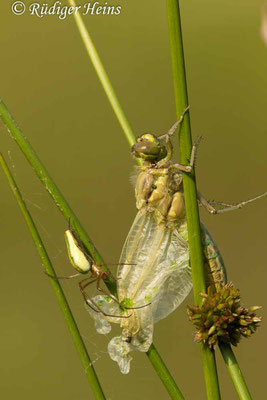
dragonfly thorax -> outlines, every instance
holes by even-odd
[[[151,167],[142,167],[141,171],[138,176],[135,189],[137,210],[143,209],[155,213],[160,222],[164,221],[168,224],[179,221],[185,216],[184,202],[183,198],[182,175],[175,169],[171,163],[168,163],[168,166],[164,168],[157,168],[157,166]]]

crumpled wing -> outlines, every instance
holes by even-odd
[[[188,243],[183,239],[181,237],[177,231],[171,231],[168,243],[165,249],[166,256],[163,255],[162,260],[156,269],[155,280],[146,288],[147,294],[155,292],[155,287],[159,288],[153,298],[152,307],[153,318],[155,323],[166,317],[180,305],[189,294],[192,288],[192,284],[191,269],[189,263],[189,250]]]
[[[181,236],[176,229],[167,228],[162,224],[158,224],[154,213],[146,212],[140,210],[136,217],[127,238],[121,254],[120,263],[135,264],[133,265],[120,265],[118,271],[118,291],[120,302],[125,298],[131,298],[135,307],[151,303],[154,323],[165,317],[177,308],[189,293],[192,287],[190,267],[189,266],[189,252],[188,243]]]
[[[104,315],[100,312],[95,311],[88,305],[89,299],[86,304],[86,308],[90,315],[95,320],[95,327],[98,333],[103,334],[108,334],[111,330],[111,323],[117,323],[122,325],[122,335],[112,338],[108,345],[108,352],[112,360],[116,361],[122,373],[125,374],[129,373],[130,369],[130,363],[132,359],[130,352],[136,351],[147,352],[152,342],[154,325],[151,306],[149,306],[141,309],[122,311],[120,305],[107,296],[97,295],[91,300],[100,307],[102,311],[109,315]],[[129,318],[124,318],[118,317],[129,314]],[[130,342],[126,341],[129,337]]]
[[[120,316],[123,315],[123,311],[120,309],[119,304],[113,301],[110,297],[102,295],[98,295],[92,298],[93,302],[98,305],[98,306],[104,313],[110,315],[107,316],[100,312],[95,310],[94,304],[88,299],[85,303],[85,307],[88,312],[95,322],[95,327],[98,333],[103,334],[107,334],[111,331],[111,327],[110,323],[115,323],[120,324],[121,320]]]

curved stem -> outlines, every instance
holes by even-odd
[[[183,173],[183,182],[187,220],[190,254],[190,262],[192,270],[192,277],[195,303],[200,306],[201,300],[198,293],[206,291],[204,269],[199,214],[197,199],[197,193],[194,170],[191,174]],[[170,44],[172,61],[173,76],[177,118],[179,118],[188,105],[188,101],[185,66],[179,1],[177,0],[167,0],[167,9],[169,25]],[[214,352],[209,349],[206,345],[201,345],[201,351],[207,394],[208,399],[217,400],[221,399],[215,357]],[[192,143],[190,121],[190,114],[186,113],[180,132],[179,140],[181,160],[182,164],[187,165],[191,153]]]
[[[105,397],[99,381],[79,331],[63,291],[58,281],[50,277],[50,282],[53,288],[62,312],[66,321],[69,330],[71,334],[76,348],[95,397],[98,400],[105,400]],[[46,250],[42,242],[41,238],[29,211],[28,210],[17,185],[2,155],[0,153],[0,163],[14,195],[29,229],[33,240],[42,262],[45,268],[45,271],[50,275],[54,276],[55,272]]]
[[[10,133],[15,140],[28,161],[35,171],[37,175],[55,202],[57,206],[62,213],[68,223],[71,221],[72,228],[82,241],[86,249],[95,261],[100,264],[104,263],[102,258],[90,238],[66,200],[50,175],[23,133],[18,126],[2,100],[0,100],[0,117]],[[105,278],[105,282],[109,290],[114,294],[116,294],[116,282],[111,273]],[[108,268],[103,265],[103,269],[108,270]]]
[[[87,30],[80,14],[78,12],[75,14],[73,14],[77,27],[79,31],[87,52],[90,58],[97,75],[108,99],[115,114],[119,122],[128,142],[132,146],[135,142],[135,137],[129,122],[125,114],[119,101],[105,69],[96,49],[92,40]],[[75,0],[68,0],[69,4],[74,7],[76,6]]]

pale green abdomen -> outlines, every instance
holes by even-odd
[[[204,256],[204,263],[206,278],[206,283],[207,287],[212,286],[216,283],[218,283],[222,285],[226,284],[227,280],[226,269],[221,255],[216,244],[208,231],[203,224],[201,224],[202,234],[202,240]]]
[[[203,252],[206,283],[206,286],[214,286],[215,283],[218,283],[222,285],[226,284],[227,280],[226,269],[222,257],[218,248],[212,237],[205,226],[201,223],[202,238]],[[185,221],[178,229],[179,233],[184,239],[188,241],[188,237],[187,224]]]

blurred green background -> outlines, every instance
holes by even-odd
[[[113,263],[117,261],[124,241],[135,214],[134,193],[129,180],[134,164],[129,148],[86,54],[72,17],[62,21],[55,16],[40,18],[28,15],[16,16],[10,11],[11,0],[0,4],[1,32],[0,38],[1,54],[1,96],[84,225],[106,261]],[[211,1],[183,0],[181,4],[193,135],[205,135],[197,159],[198,187],[207,198],[236,203],[266,191],[267,107],[267,50],[259,36],[261,0]],[[68,331],[23,219],[4,177],[1,172],[1,269],[0,392],[4,399],[90,399],[92,395]],[[163,134],[176,119],[174,102],[165,1],[119,0],[123,10],[119,16],[88,16],[84,19],[134,130],[137,135],[149,130],[157,134]],[[223,255],[228,271],[228,277],[240,288],[245,305],[266,305],[266,203],[266,197],[240,211],[213,217],[201,210],[202,219],[213,235]],[[76,281],[67,281],[63,286],[108,399],[169,399],[145,354],[135,354],[130,374],[124,377],[106,352],[109,338],[98,335],[84,307]],[[67,275],[73,272],[66,253],[63,235],[66,223],[2,124],[0,128],[1,150],[7,159],[41,233],[58,275]],[[193,341],[192,329],[185,312],[185,306],[192,303],[192,294],[177,311],[156,326],[154,342],[186,398],[191,400],[206,399],[199,348]],[[254,399],[262,399],[266,393],[266,321],[255,336],[241,342],[236,353]],[[221,390],[223,399],[238,399],[219,352],[218,367],[221,378]],[[96,293],[92,285],[90,293]]]

